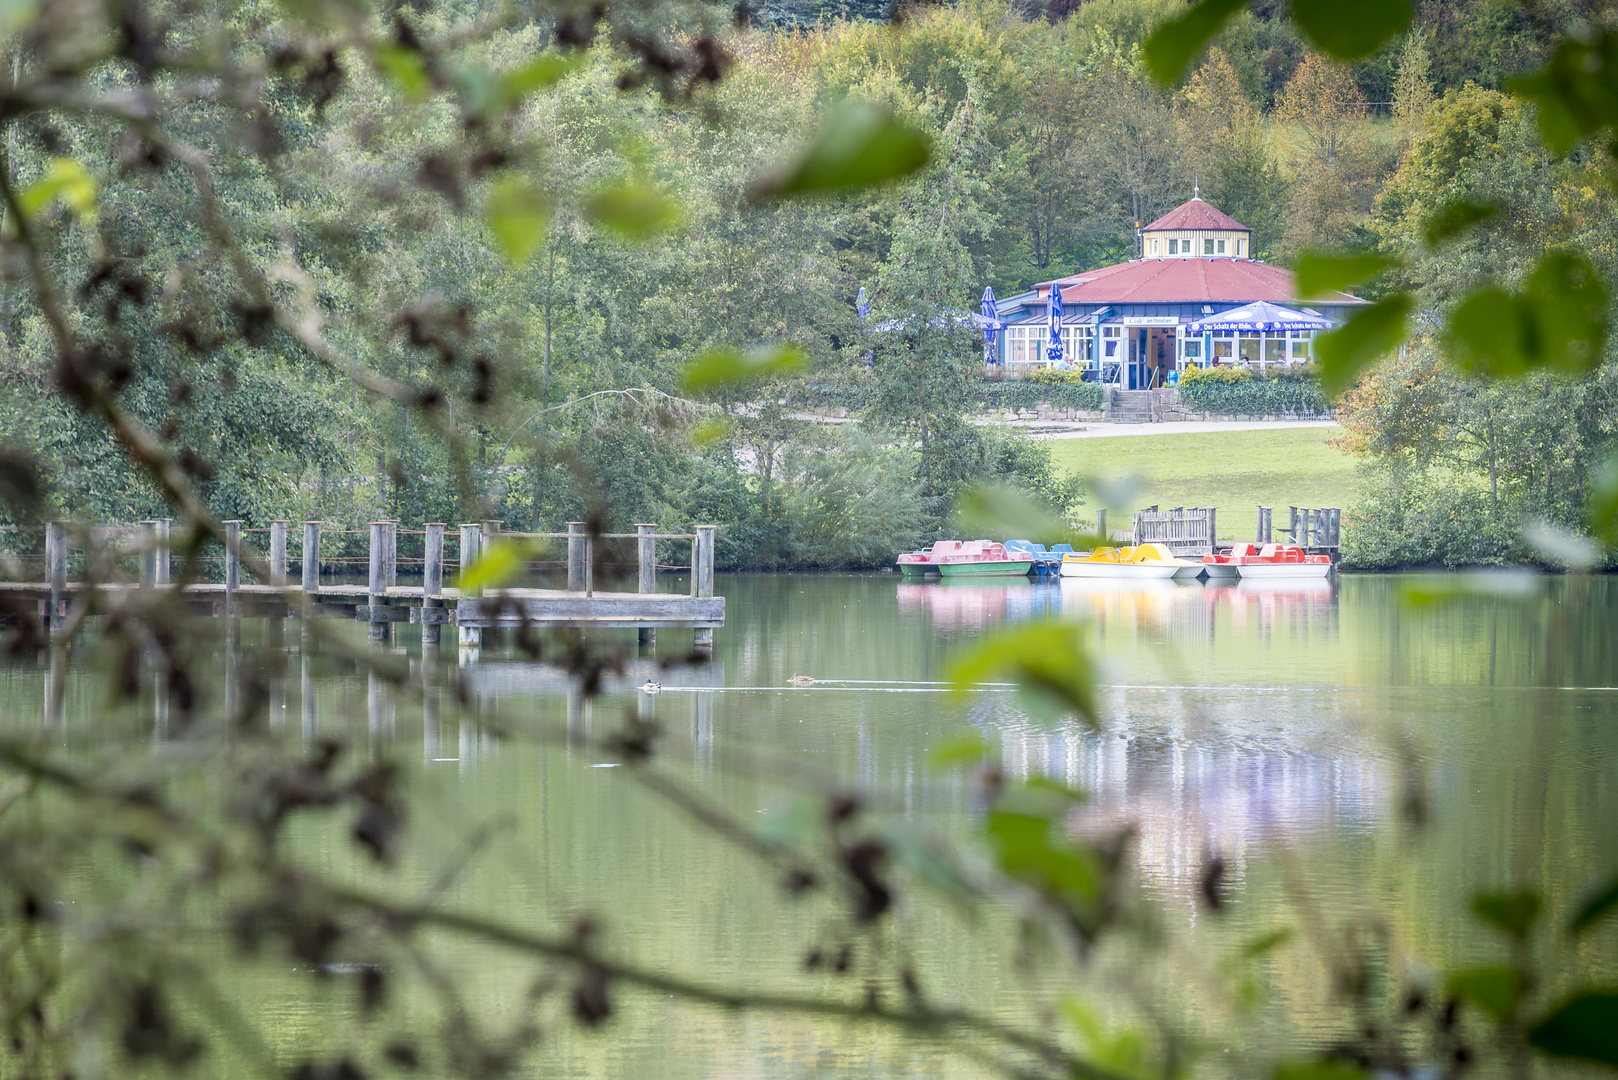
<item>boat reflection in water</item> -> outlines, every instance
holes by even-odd
[[[1022,621],[1036,617],[1059,614],[1061,610],[1061,592],[1054,583],[1032,581],[1026,578],[1003,578],[993,582],[945,580],[922,583],[901,582],[897,588],[897,604],[900,612],[925,614],[933,627],[981,630],[1001,623]]]

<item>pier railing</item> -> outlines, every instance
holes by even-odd
[[[570,522],[566,533],[503,532],[496,522],[466,523],[451,535],[446,523],[425,523],[417,534],[422,537],[422,585],[400,588],[398,581],[400,521],[372,521],[367,528],[366,586],[321,584],[323,521],[302,521],[301,573],[296,583],[288,576],[288,520],[268,523],[268,557],[245,538],[242,520],[224,521],[223,583],[195,582],[195,563],[182,584],[172,579],[171,519],[155,519],[128,525],[69,526],[60,520],[44,525],[44,582],[8,582],[5,591],[41,597],[41,612],[55,626],[66,612],[68,594],[129,588],[133,583],[118,580],[117,563],[137,559],[139,590],[181,587],[194,600],[223,596],[226,613],[239,612],[242,600],[272,606],[301,592],[316,614],[352,616],[370,624],[372,638],[385,639],[392,621],[420,622],[425,643],[437,643],[440,625],[460,624],[463,644],[482,627],[508,625],[512,619],[570,626],[611,625],[639,627],[643,643],[651,643],[655,626],[692,626],[698,648],[712,646],[713,627],[722,623],[723,599],[714,597],[715,526],[703,525],[691,533],[659,533],[651,522],[636,524],[634,533],[592,533],[586,522]],[[495,589],[504,606],[483,603],[480,587],[446,589],[446,540],[456,538],[458,570],[468,570],[494,540],[567,540],[566,590]],[[636,540],[637,591],[596,593],[595,582],[599,561],[597,541]],[[657,593],[658,541],[690,541],[690,597]],[[71,537],[96,557],[78,583],[67,580]],[[267,568],[267,580],[243,581],[244,557],[249,564]]]

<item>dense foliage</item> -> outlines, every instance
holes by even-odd
[[[1274,416],[1279,418],[1324,416],[1331,410],[1312,368],[1300,365],[1296,367],[1277,366],[1261,374],[1237,367],[1190,368],[1181,373],[1178,388],[1180,401],[1194,411],[1225,415]]]
[[[1614,134],[1610,28],[1557,37],[1574,13],[1565,5],[1429,4],[1413,34],[1406,4],[1292,0],[1288,16],[1098,0],[1076,12],[989,4],[911,12],[905,30],[842,20],[787,35],[737,29],[729,7],[404,7],[46,2],[6,10],[11,83],[4,91],[5,425],[24,449],[0,453],[0,494],[11,516],[173,514],[181,583],[225,514],[491,516],[526,522],[721,519],[737,562],[853,564],[936,528],[979,480],[1004,481],[965,500],[1045,524],[1077,497],[1033,445],[969,423],[979,346],[957,316],[985,277],[1007,288],[1129,247],[1129,224],[1183,199],[1189,173],[1279,252],[1379,235],[1402,281],[1367,314],[1400,333],[1352,332],[1354,372],[1398,341],[1418,288],[1445,358],[1422,339],[1356,387],[1349,436],[1404,485],[1369,507],[1403,526],[1437,522],[1436,559],[1481,561],[1498,536],[1440,530],[1498,505],[1571,519],[1607,437],[1604,286],[1591,260],[1613,236],[1605,162],[1571,153],[1582,138]],[[177,590],[88,588],[66,609],[8,602],[7,645],[45,670],[45,722],[0,732],[0,1064],[7,1075],[505,1076],[547,1066],[548,1036],[670,998],[718,1013],[845,1020],[937,1042],[970,1068],[1019,1076],[1176,1079],[1189,1072],[1312,1080],[1534,1073],[1544,1054],[1618,1065],[1618,995],[1588,984],[1618,890],[1601,882],[1587,899],[1541,892],[1556,851],[1489,874],[1470,910],[1499,936],[1478,967],[1435,973],[1406,956],[1373,902],[1336,919],[1306,882],[1307,857],[1280,860],[1292,906],[1215,928],[1228,898],[1222,857],[1203,860],[1194,926],[1169,926],[1134,885],[1131,822],[1085,815],[1083,795],[996,759],[974,728],[933,754],[981,799],[970,850],[917,832],[875,792],[770,752],[700,766],[742,792],[736,815],[691,786],[692,762],[666,762],[654,718],[602,708],[562,730],[526,701],[474,714],[480,691],[323,629],[297,589],[276,596],[304,616],[305,658],[365,673],[370,704],[395,693],[464,714],[463,745],[531,736],[586,755],[780,884],[805,930],[777,973],[732,970],[721,930],[697,972],[674,971],[664,943],[609,939],[587,915],[536,928],[468,903],[460,872],[496,835],[416,798],[390,744],[351,754],[352,712],[320,732],[277,726],[269,676],[289,658],[273,641],[244,655],[236,619],[194,621]],[[958,701],[993,709],[984,684],[1019,691],[1019,722],[1103,726],[1099,664],[1079,623],[1054,618],[988,632],[947,670]],[[915,909],[942,896],[965,932],[1004,936],[1007,982],[919,978],[908,944]],[[610,643],[520,625],[513,640],[587,701],[626,660]],[[792,419],[786,378],[800,363],[833,380],[869,365],[862,426],[844,433]],[[1453,78],[1545,61],[1538,142],[1496,91],[1456,88],[1431,110],[1429,72]],[[1284,44],[1305,39],[1343,59],[1399,48],[1392,80],[1400,124],[1377,131],[1354,74]],[[1275,1039],[1255,1008],[1269,974],[1316,990],[1299,1040]],[[86,724],[60,724],[66,651],[85,647],[107,674]],[[1146,79],[1141,63],[1188,21],[1197,70],[1175,91]],[[1544,603],[1544,687],[1556,689],[1557,658],[1604,631]],[[1406,747],[1386,764],[1412,834],[1425,815],[1423,763]],[[449,864],[410,863],[415,827],[455,832]],[[125,559],[93,543],[86,585],[123,583]],[[1601,471],[1591,484],[1598,528],[1617,510],[1618,480]],[[1260,970],[1294,932],[1312,947],[1294,969]],[[468,996],[498,968],[513,989],[487,1010]],[[766,821],[751,803],[784,790],[814,793]],[[1543,768],[1525,832],[1560,791]],[[508,540],[470,573],[521,567]],[[297,999],[309,1023],[285,1025],[275,993]],[[850,303],[863,282],[875,304],[864,326]],[[723,881],[692,896],[723,916]],[[1466,259],[1451,288],[1434,267]],[[1155,633],[1131,602],[1122,621]],[[1194,722],[1196,700],[1163,706]]]

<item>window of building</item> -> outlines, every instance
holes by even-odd
[[[1226,253],[1226,240],[1221,239],[1216,242],[1216,249],[1217,253],[1222,255]]]
[[[1201,341],[1194,338],[1185,340],[1183,347],[1185,358],[1189,360],[1196,360],[1200,359],[1201,353]]]
[[[1178,254],[1178,240],[1174,239],[1167,240],[1168,248],[1168,254],[1173,255]]]
[[[1237,243],[1237,255],[1241,256],[1245,254],[1246,241],[1238,238]]]
[[[1150,253],[1154,255],[1158,254],[1158,241],[1154,239],[1151,242],[1151,249]]]
[[[1205,239],[1203,245],[1203,255],[1214,255],[1214,239]]]

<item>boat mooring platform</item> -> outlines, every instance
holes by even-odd
[[[713,631],[725,624],[725,597],[713,595],[715,526],[699,526],[691,534],[657,533],[655,524],[637,524],[635,533],[591,533],[584,522],[571,522],[567,533],[498,533],[486,523],[462,525],[459,530],[459,570],[473,566],[493,539],[521,543],[555,539],[567,541],[567,588],[561,589],[510,587],[466,590],[443,584],[445,524],[427,522],[423,527],[422,585],[397,585],[399,522],[370,523],[367,584],[321,584],[321,522],[303,522],[302,580],[293,584],[287,577],[287,522],[270,522],[268,558],[245,546],[240,521],[225,522],[225,579],[223,583],[173,582],[168,520],[125,526],[98,526],[78,532],[103,555],[109,550],[114,558],[93,560],[100,576],[74,582],[67,579],[69,525],[55,521],[45,525],[46,582],[0,582],[0,601],[34,605],[50,627],[60,626],[75,602],[109,610],[140,598],[179,593],[188,609],[197,614],[238,617],[309,617],[353,619],[369,624],[372,639],[386,640],[394,623],[419,623],[425,643],[437,643],[440,626],[459,627],[463,645],[481,629],[508,627],[636,628],[645,644],[657,628],[692,628],[697,648],[712,648]],[[595,590],[597,540],[637,541],[637,592]],[[659,540],[691,542],[690,594],[657,592],[656,544]],[[117,580],[106,570],[125,558],[139,558],[139,581]],[[268,581],[242,581],[243,568],[267,567]]]

